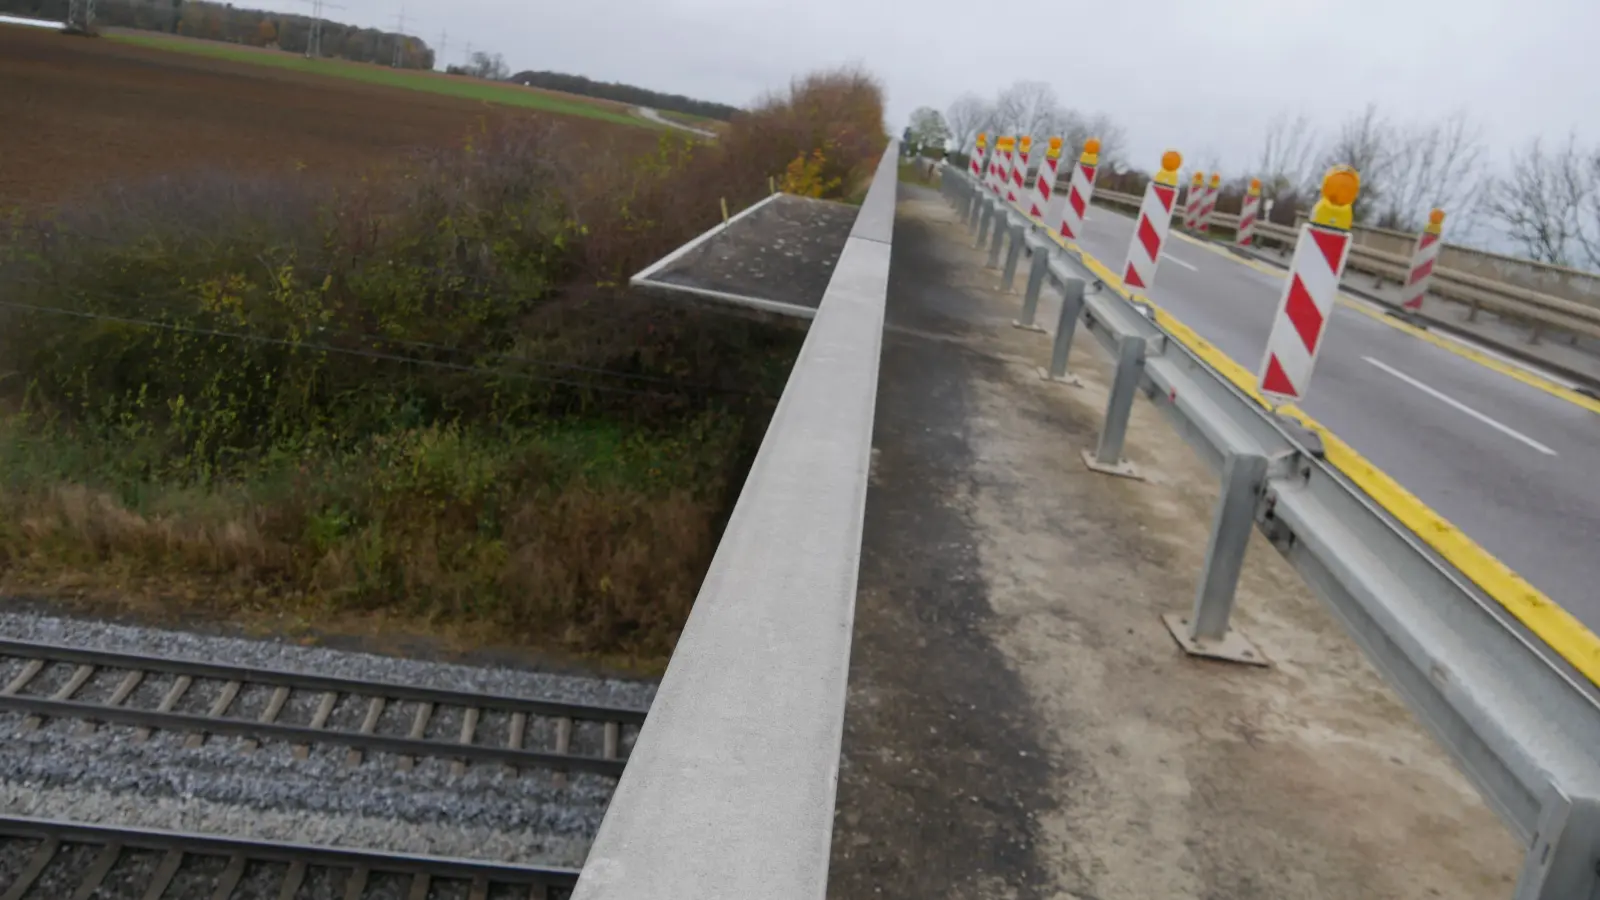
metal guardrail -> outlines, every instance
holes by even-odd
[[[1529,340],[1536,339],[1544,328],[1600,339],[1600,308],[1440,266],[1435,269],[1430,293],[1445,299],[1467,304],[1474,314],[1481,308],[1534,323]],[[1357,244],[1352,244],[1346,273],[1360,272],[1402,284],[1409,276],[1411,259]],[[1298,236],[1298,229],[1264,221],[1257,224],[1257,236],[1280,246],[1292,247]],[[1141,197],[1114,191],[1096,190],[1093,200],[1137,210]],[[1217,212],[1212,220],[1222,227],[1236,230],[1239,216]],[[1182,218],[1180,213],[1174,213],[1175,220]]]
[[[1227,626],[1234,590],[1250,529],[1257,527],[1339,617],[1358,644],[1528,849],[1514,900],[1600,898],[1600,707],[1593,685],[1548,655],[1548,649],[1514,623],[1503,606],[1358,485],[1332,458],[1357,459],[1353,451],[1308,419],[1273,412],[1258,399],[1247,374],[1153,304],[1128,294],[1112,273],[1073,246],[1042,239],[1037,225],[950,168],[942,183],[964,219],[990,242],[990,267],[998,266],[1000,241],[1009,236],[1008,277],[1022,249],[1034,252],[1021,324],[1029,325],[1039,289],[1048,281],[1064,298],[1050,375],[1062,380],[1078,319],[1118,363],[1099,444],[1084,460],[1104,472],[1122,470],[1121,438],[1134,397],[1142,392],[1224,480],[1193,612],[1168,622],[1188,650],[1226,657],[1249,645]]]
[[[898,142],[889,143],[807,336],[583,869],[572,900],[818,900],[826,890],[887,288],[897,179]]]

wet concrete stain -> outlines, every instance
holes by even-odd
[[[979,568],[977,538],[960,498],[971,490],[972,452],[966,431],[968,387],[985,367],[999,364],[919,334],[954,335],[970,330],[972,305],[952,281],[926,224],[902,218],[897,222],[875,428],[876,472],[868,500],[829,894],[835,900],[914,898],[1058,897],[1036,851],[1037,817],[1049,810],[1052,770],[1035,732],[1037,720],[1020,680],[984,631],[993,614]]]

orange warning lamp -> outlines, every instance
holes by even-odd
[[[1168,150],[1161,156],[1161,164],[1162,170],[1174,172],[1180,168],[1183,160],[1182,154],[1175,150]]]
[[[1091,155],[1098,155],[1101,149],[1101,142],[1096,138],[1091,137],[1085,141],[1083,153]]]
[[[1441,225],[1445,217],[1445,212],[1441,209],[1436,208],[1431,211],[1429,218],[1430,223],[1436,226]]]
[[[1351,206],[1358,195],[1360,184],[1359,174],[1353,167],[1341,164],[1333,167],[1326,173],[1322,186],[1322,197],[1335,206]]]

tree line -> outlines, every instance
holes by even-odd
[[[724,121],[729,120],[740,109],[724,104],[699,100],[676,94],[666,94],[627,84],[595,81],[583,76],[544,71],[524,71],[511,76],[509,80],[522,85],[564,92]]]
[[[98,0],[95,7],[96,26],[147,30],[230,43],[303,52],[309,47],[313,17],[296,14],[259,10],[200,0]],[[320,40],[321,56],[386,65],[398,64],[403,68],[432,69],[435,53],[422,39],[397,33],[323,20]],[[70,0],[0,0],[0,12],[54,21],[66,21]]]

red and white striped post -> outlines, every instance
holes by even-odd
[[[1445,215],[1443,210],[1435,208],[1431,211],[1429,221],[1418,238],[1413,256],[1407,283],[1404,288],[1403,308],[1412,313],[1420,313],[1442,244],[1442,225]]]
[[[986,184],[990,191],[998,196],[1003,196],[1003,184],[1009,173],[1009,167],[1015,144],[1015,138],[1008,136],[997,138],[995,149],[990,158],[987,175]]]
[[[1033,139],[1030,135],[1025,135],[1020,138],[1014,151],[1008,173],[1004,196],[1007,202],[1020,208],[1024,202],[1026,177],[1031,160]]]
[[[1359,176],[1355,169],[1341,164],[1330,169],[1322,182],[1321,197],[1300,233],[1290,265],[1290,269],[1258,377],[1261,391],[1278,403],[1300,402],[1305,396],[1339,292],[1339,284],[1351,241],[1352,205],[1359,192]]]
[[[1150,182],[1144,196],[1122,276],[1125,285],[1136,290],[1148,290],[1153,283],[1161,255],[1161,249],[1169,232],[1178,189],[1178,170],[1182,161],[1181,153],[1170,149],[1161,157],[1161,169]]]
[[[1052,209],[1059,208],[1061,200],[1056,197],[1055,182],[1058,176],[1062,144],[1062,137],[1051,137],[1044,155],[1033,187],[1030,192],[1027,212],[1029,217],[1047,224],[1053,214]]]
[[[969,157],[969,172],[974,181],[981,183],[984,178],[987,149],[987,133],[979,132],[976,138],[973,151]]]
[[[1214,215],[1216,203],[1220,190],[1221,178],[1220,173],[1213,173],[1211,180],[1203,197],[1198,217],[1198,230],[1203,233],[1209,234],[1212,219]]]
[[[1259,179],[1252,179],[1242,205],[1236,237],[1236,246],[1247,247],[1252,244],[1257,222],[1260,214],[1261,200],[1261,183]]]
[[[1204,193],[1204,172],[1196,171],[1185,199],[1184,212],[1184,227],[1191,232],[1197,228],[1199,211]]]
[[[1098,166],[1098,155],[1101,146],[1098,138],[1090,138],[1085,141],[1083,151],[1074,169],[1064,203],[1060,208],[1055,230],[1066,240],[1076,241],[1083,232],[1084,219],[1093,191],[1095,174]]]

